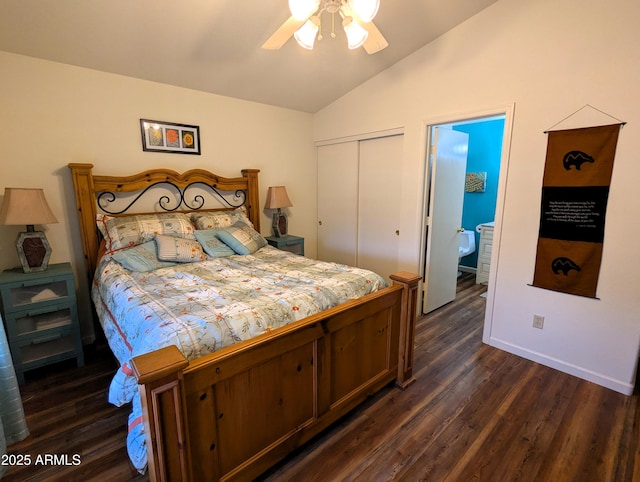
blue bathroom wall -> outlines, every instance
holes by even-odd
[[[464,192],[464,198],[462,224],[462,228],[474,231],[476,238],[476,248],[479,244],[479,234],[474,230],[478,224],[494,221],[496,206],[498,184],[504,127],[504,118],[463,124],[453,126],[454,130],[465,132],[469,134],[469,143],[466,172],[486,172],[486,187],[485,192]],[[477,250],[473,253],[461,259],[461,265],[475,268],[477,264]]]

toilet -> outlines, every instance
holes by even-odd
[[[459,263],[460,265],[461,258],[470,254],[474,253],[476,250],[475,235],[474,231],[464,229],[459,234]],[[463,272],[458,271],[457,275],[460,276]]]

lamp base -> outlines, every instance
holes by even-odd
[[[278,209],[278,212],[273,214],[272,223],[272,228],[273,236],[277,237],[281,237],[287,234],[288,230],[288,220],[285,214]]]
[[[19,258],[25,273],[31,272],[44,271],[47,269],[52,250],[43,231],[30,231],[19,233],[16,243]]]

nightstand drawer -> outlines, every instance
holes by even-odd
[[[48,330],[72,325],[74,321],[73,309],[75,309],[75,305],[69,305],[55,310],[47,309],[40,312],[37,310],[30,310],[24,313],[9,315],[8,318],[12,317],[14,322],[15,332],[9,335],[10,338],[19,338],[34,334]]]
[[[26,283],[22,286],[9,287],[9,303],[12,308],[20,308],[21,306],[53,300],[67,299],[70,297],[67,280],[61,280],[43,284],[32,284]]]
[[[19,269],[13,270],[5,270],[2,275],[2,283],[0,287],[5,314],[11,312],[35,307],[43,306],[54,303],[75,302],[75,291],[73,277],[69,269],[69,273],[59,273],[60,269],[56,269],[57,265],[53,265],[53,268],[36,276],[34,273],[26,274]]]
[[[266,238],[268,244],[277,248],[281,250],[289,252],[300,255],[304,255],[304,238],[302,237],[290,235],[284,235],[280,237],[270,236]]]
[[[51,333],[34,339],[27,342],[21,342],[17,344],[17,352],[16,356],[22,366],[22,370],[26,370],[40,366],[70,358],[76,357],[76,347],[75,333],[62,331],[57,333]]]
[[[304,255],[304,248],[303,244],[299,243],[295,243],[293,244],[287,244],[280,247],[279,249],[300,255]]]

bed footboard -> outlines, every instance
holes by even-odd
[[[393,380],[403,389],[413,381],[413,344],[419,276],[404,272],[392,275],[393,286],[312,316],[289,325],[190,362],[173,346],[134,358],[132,363],[139,385],[144,413],[151,480],[191,481],[200,480],[247,480],[260,474]]]

